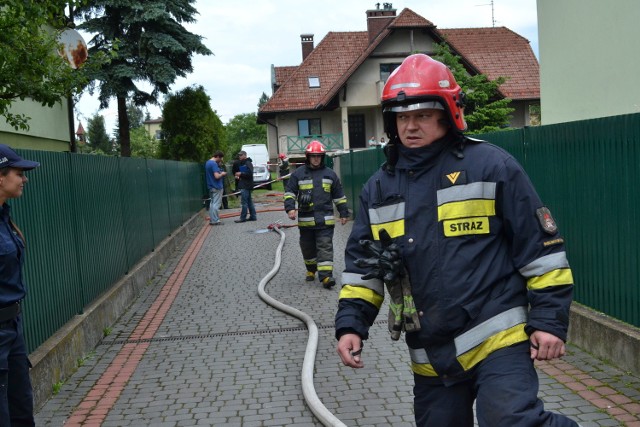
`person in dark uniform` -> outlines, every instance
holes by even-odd
[[[306,269],[306,281],[314,281],[316,272],[324,288],[330,289],[336,284],[333,275],[333,238],[335,222],[333,206],[335,205],[339,212],[341,225],[347,222],[349,214],[347,206],[347,201],[337,174],[332,170],[324,165],[325,147],[318,141],[312,141],[305,149],[306,160],[304,166],[299,167],[292,173],[284,194],[284,209],[291,220],[296,220],[296,200],[298,212],[298,226],[300,234],[300,245]]]
[[[385,148],[387,160],[362,188],[360,209],[345,249],[345,268],[335,321],[337,351],[344,365],[361,369],[363,344],[383,302],[386,287],[390,299],[389,330],[393,339],[399,339],[404,330],[414,376],[414,408],[417,427],[442,426],[473,427],[475,402],[479,427],[546,426],[577,426],[573,420],[545,410],[538,395],[538,380],[533,360],[550,360],[564,356],[574,279],[565,254],[564,241],[548,208],[543,204],[523,169],[510,154],[491,144],[464,136],[464,95],[448,67],[421,53],[407,57],[388,79],[382,93],[383,122],[389,140]]]
[[[30,364],[23,332],[21,305],[27,292],[23,274],[23,267],[25,255],[25,237],[10,217],[10,207],[6,201],[22,196],[24,186],[28,181],[24,172],[38,167],[39,163],[23,159],[13,150],[4,144],[0,144],[0,321],[0,426],[34,426],[33,403],[33,394],[29,374]]]

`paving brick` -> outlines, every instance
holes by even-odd
[[[207,235],[172,303],[149,341],[140,361],[106,415],[103,426],[244,426],[321,426],[304,400],[300,378],[308,335],[303,322],[265,304],[257,294],[258,281],[273,267],[273,257],[280,237],[274,232],[258,234],[250,232],[286,217],[282,212],[260,212],[257,223],[230,224]],[[327,408],[349,426],[413,426],[413,380],[406,344],[389,340],[385,316],[380,314],[362,353],[366,368],[354,370],[341,364],[336,353],[332,326],[337,303],[338,286],[328,292],[317,282],[309,284],[302,281],[304,269],[298,243],[298,229],[287,229],[280,269],[264,288],[272,297],[309,314],[317,324],[319,341],[314,370],[315,392]],[[548,409],[565,414],[586,427],[626,425],[633,426],[640,411],[640,379],[596,359],[587,353],[569,344],[563,361],[536,362],[540,380],[540,396]],[[179,247],[163,269],[132,303],[129,309],[112,328],[112,332],[61,389],[36,415],[37,425],[61,427],[101,378],[170,279],[191,241]],[[342,255],[350,227],[335,227],[335,272],[343,270]],[[388,307],[385,302],[380,312],[385,314]]]

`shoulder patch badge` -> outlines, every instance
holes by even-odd
[[[557,226],[548,208],[546,207],[542,207],[536,210],[536,214],[541,226],[546,233],[553,235],[557,233]]]

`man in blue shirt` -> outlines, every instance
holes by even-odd
[[[222,223],[219,217],[219,211],[223,194],[223,180],[227,173],[220,166],[222,162],[224,154],[220,151],[216,151],[211,159],[208,160],[205,164],[205,170],[206,182],[209,190],[210,200],[209,211],[210,225],[221,225]]]

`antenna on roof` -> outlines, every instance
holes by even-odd
[[[492,27],[496,28],[495,27],[496,21],[494,15],[494,0],[490,0],[490,3],[477,5],[475,6],[491,6],[492,22]]]

